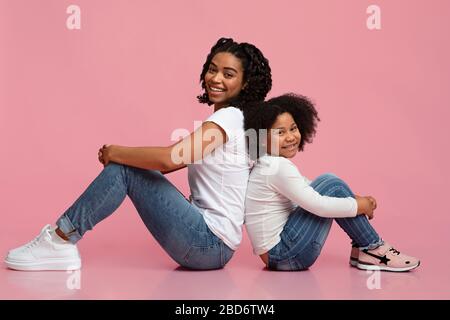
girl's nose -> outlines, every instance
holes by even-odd
[[[286,136],[286,140],[290,142],[290,141],[294,141],[295,140],[295,136],[291,133],[288,133],[287,138]]]

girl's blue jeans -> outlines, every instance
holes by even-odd
[[[362,248],[373,249],[384,243],[371,225],[365,215],[359,215],[355,217],[347,218],[326,218],[315,215],[298,206],[290,215],[286,224],[281,234],[281,239],[279,243],[268,252],[269,259],[268,268],[275,270],[286,270],[290,271],[307,269],[315,262],[321,251],[330,230],[333,220],[343,229],[352,240],[352,245]],[[344,181],[332,174],[325,174],[320,176],[310,184],[316,191],[322,195],[334,197],[354,197],[353,193]]]
[[[187,200],[159,171],[146,170],[115,163],[109,163],[74,203],[64,213],[58,220],[56,224],[66,235],[73,244],[79,241],[86,231],[90,230],[98,223],[113,213],[121,204],[128,195],[144,223],[150,232],[169,256],[181,266],[192,269],[215,269],[222,268],[231,258],[234,252],[220,239],[210,231],[198,209]]]

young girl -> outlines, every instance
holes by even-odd
[[[361,269],[371,270],[406,271],[418,267],[420,263],[418,259],[404,255],[382,240],[367,220],[372,218],[377,205],[374,197],[363,197],[355,195],[343,180],[332,174],[323,174],[312,182],[302,176],[295,165],[289,160],[304,148],[305,143],[310,143],[315,133],[316,124],[319,119],[313,104],[305,97],[292,94],[286,94],[260,104],[245,121],[245,129],[268,130],[267,139],[257,138],[257,156],[261,155],[251,172],[246,197],[245,224],[254,249],[254,253],[260,256],[270,270],[301,270],[309,268],[319,256],[332,224],[333,218],[352,240],[351,265]]]
[[[85,233],[114,212],[128,195],[149,231],[164,249],[179,265],[194,269],[212,269],[221,268],[229,261],[241,240],[241,228],[243,223],[245,194],[250,165],[246,150],[243,123],[243,112],[247,103],[254,101],[263,101],[271,87],[271,71],[267,60],[256,46],[246,43],[237,43],[231,39],[221,38],[212,48],[204,64],[200,79],[204,93],[198,97],[199,102],[214,106],[214,113],[192,134],[179,142],[167,147],[127,147],[115,145],[105,145],[99,151],[99,160],[104,166],[103,170],[76,201],[56,222],[56,227],[46,225],[35,239],[25,245],[10,251],[5,260],[7,267],[18,270],[73,270],[81,267],[81,261],[76,245]],[[187,201],[183,196],[162,174],[188,167],[188,176],[191,193],[191,202]]]

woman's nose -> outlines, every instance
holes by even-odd
[[[216,83],[220,83],[222,80],[222,78],[219,72],[217,73],[212,77],[212,81]]]

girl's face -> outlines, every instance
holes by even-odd
[[[204,78],[206,89],[209,99],[215,106],[215,111],[221,108],[227,104],[229,100],[237,96],[243,88],[243,83],[244,71],[240,60],[230,53],[224,52],[220,52],[213,57],[208,70]]]
[[[274,156],[281,156],[287,158],[291,158],[295,156],[298,151],[299,146],[301,139],[301,135],[299,130],[293,118],[290,113],[284,112],[278,116],[276,120],[268,133],[268,137],[267,141],[268,145],[268,153]]]

